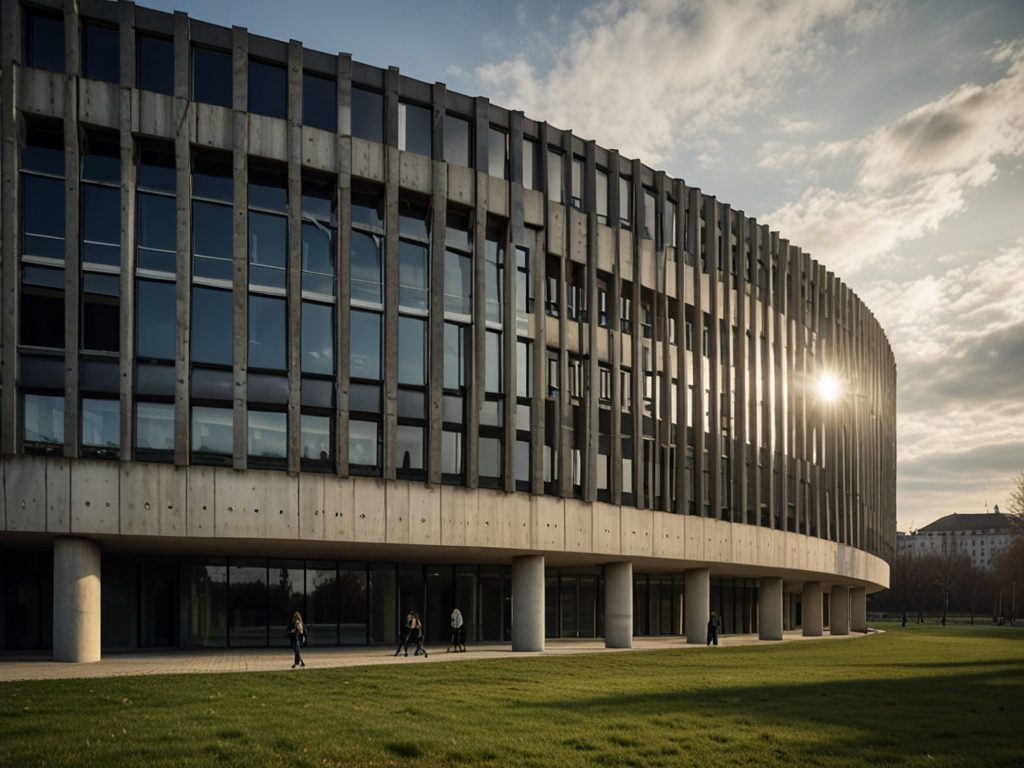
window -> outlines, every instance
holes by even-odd
[[[599,280],[597,288],[598,320],[598,327],[608,328],[608,293],[606,284],[604,280]]]
[[[61,13],[23,5],[21,9],[23,28],[23,56],[25,66],[57,72],[64,72],[64,21]]]
[[[54,121],[29,121],[25,143],[21,151],[21,185],[22,255],[64,261],[64,232],[65,216],[63,131],[61,123]]]
[[[444,158],[445,162],[466,167],[472,167],[471,123],[467,119],[450,114],[446,114],[444,120]]]
[[[402,240],[399,249],[399,304],[402,309],[426,310],[429,290],[428,277],[428,250],[426,246],[420,244]]]
[[[248,369],[261,369],[284,370],[286,366],[286,318],[284,299],[256,294],[251,294],[249,298],[248,311]]]
[[[644,218],[644,224],[643,237],[646,239],[654,239],[656,228],[656,200],[653,192],[645,188],[643,192]]]
[[[485,285],[485,312],[486,322],[491,323],[502,324],[504,286],[503,282],[504,262],[504,252],[503,233],[497,227],[489,227],[486,238],[485,247],[484,277]]]
[[[137,402],[136,407],[136,458],[142,460],[151,459],[168,459],[174,452],[174,406],[170,403]]]
[[[232,87],[232,52],[202,47],[195,45],[192,49],[192,97],[194,101],[230,108],[233,106]]]
[[[489,175],[503,179],[508,179],[508,133],[492,126],[489,130],[488,139],[488,171]]]
[[[379,466],[380,461],[379,457],[378,422],[350,420],[349,425],[349,463],[357,467],[374,467]]]
[[[31,394],[26,392],[23,401],[23,441],[26,452],[37,453],[61,453],[64,441],[64,395]]]
[[[515,296],[517,313],[521,322],[526,322],[525,316],[533,311],[533,302],[532,283],[530,277],[530,253],[528,249],[521,247],[516,247],[517,267]]]
[[[350,377],[377,380],[382,379],[381,356],[381,315],[375,312],[352,310],[350,322]]]
[[[546,314],[552,317],[559,317],[560,307],[560,290],[561,282],[560,275],[561,267],[559,258],[555,256],[549,256],[546,262],[545,303],[545,308]]]
[[[136,283],[136,324],[135,333],[137,357],[148,359],[175,360],[176,308],[176,288],[173,282],[139,279]]]
[[[399,424],[396,430],[396,448],[397,466],[399,470],[410,471],[423,470],[425,466],[424,459],[424,431],[423,426]]]
[[[332,463],[332,453],[333,438],[331,426],[332,422],[329,416],[302,413],[300,417],[300,461],[303,469],[329,469]]]
[[[504,392],[502,341],[502,332],[488,330],[485,334],[485,392],[495,394],[500,394]]]
[[[352,92],[352,136],[378,143],[383,143],[383,94],[353,85]]]
[[[100,265],[120,267],[120,225],[121,203],[120,154],[117,135],[89,132],[86,136],[82,165],[81,208],[82,244],[81,255],[83,266]]]
[[[64,273],[62,269],[54,269],[25,265],[22,274],[22,284],[20,300],[20,320],[19,324],[20,340],[21,345],[62,349],[64,345],[65,322],[64,315]]]
[[[632,217],[632,196],[630,179],[624,176],[619,176],[619,209],[620,225],[624,228],[630,228]]]
[[[176,272],[176,202],[173,196],[155,194],[139,191],[137,195],[136,205],[137,247],[137,269],[158,272],[173,276]]]
[[[301,369],[303,374],[316,374],[330,376],[334,374],[334,308],[330,305],[307,301],[302,303],[301,324]]]
[[[82,21],[82,73],[84,77],[118,84],[120,80],[120,52],[118,28],[104,25],[89,21]]]
[[[523,144],[523,187],[527,189],[537,189],[540,181],[540,176],[538,168],[539,156],[537,142],[528,139],[524,139]]]
[[[193,240],[193,276],[230,283],[232,279],[233,261],[233,175],[229,155],[196,153],[193,164],[192,236]]]
[[[445,293],[444,310],[448,312],[465,315],[471,315],[472,260],[469,255],[448,249],[445,254],[445,275],[444,279]]]
[[[334,79],[304,71],[303,78],[303,124],[333,133],[337,133],[337,85]]]
[[[231,366],[233,358],[232,345],[233,332],[232,317],[232,295],[230,291],[197,286],[193,287],[191,329],[203,329],[202,333],[191,333],[192,362],[227,366]]]
[[[422,319],[404,316],[399,316],[399,326],[398,383],[420,386],[426,385],[426,322]]]
[[[445,322],[444,327],[443,387],[449,390],[458,390],[465,387],[468,367],[469,343],[469,330],[468,326]]]
[[[231,408],[224,408],[201,406],[193,406],[191,427],[192,443],[192,458],[194,463],[228,463],[233,452],[233,412]]]
[[[379,304],[383,302],[382,289],[382,269],[381,260],[382,238],[353,230],[351,240],[351,258],[350,271],[352,300]]]
[[[664,225],[665,232],[663,236],[665,244],[674,248],[677,247],[677,220],[676,205],[673,200],[666,198],[665,202]]]
[[[608,220],[608,211],[609,175],[607,171],[598,168],[596,175],[596,211],[598,222],[602,224],[607,224]]]
[[[82,276],[82,294],[81,345],[84,350],[117,353],[120,347],[119,318],[119,277],[115,275],[84,272]]]
[[[610,404],[612,397],[612,368],[606,365],[600,363],[599,368],[599,398],[602,403]]]
[[[103,458],[117,458],[119,452],[120,436],[120,405],[117,399],[103,399],[83,398],[81,418],[81,439],[83,456]]]
[[[562,203],[565,203],[563,160],[563,155],[559,152],[548,148],[547,156],[548,160],[547,179],[547,195],[549,200]]]
[[[302,289],[305,294],[315,294],[321,297],[333,299],[335,292],[335,260],[334,245],[335,231],[334,227],[336,214],[334,199],[335,180],[309,176],[302,179],[301,213],[302,219],[301,246]]]
[[[286,284],[287,245],[287,192],[286,172],[275,168],[249,167],[249,203],[248,226],[249,280],[250,287],[283,290]]]
[[[399,122],[399,130],[398,143],[399,149],[431,157],[432,118],[430,108],[406,103],[400,103],[398,116]]]
[[[137,85],[141,89],[173,96],[174,86],[174,42],[170,39],[139,33],[136,40],[137,70]]]
[[[287,69],[282,65],[250,58],[248,72],[248,112],[281,119],[287,119]]]
[[[252,466],[281,467],[287,458],[287,414],[283,412],[270,412],[249,409],[248,414],[248,456]]]
[[[454,430],[443,430],[441,443],[442,451],[442,474],[453,480],[458,480],[463,471],[463,460],[462,433]]]
[[[517,366],[516,377],[516,393],[518,398],[525,399],[529,399],[532,395],[532,373],[531,342],[527,340],[517,340],[516,345],[516,362]]]
[[[572,191],[571,198],[572,206],[578,209],[582,209],[583,205],[583,186],[584,164],[583,158],[574,156],[572,159],[572,180]]]

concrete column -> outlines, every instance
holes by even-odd
[[[540,555],[524,555],[513,559],[512,578],[512,651],[544,651],[545,623],[544,592],[544,557]]]
[[[851,629],[855,632],[866,633],[868,628],[867,624],[866,597],[866,588],[862,587],[856,587],[850,589],[851,619]]]
[[[687,643],[692,644],[705,644],[707,640],[707,627],[710,611],[710,570],[705,568],[687,570],[684,577],[685,603],[685,624]]]
[[[56,661],[79,662],[99,661],[101,653],[101,595],[100,586],[101,560],[99,543],[86,539],[75,537],[60,537],[54,543],[53,620],[53,656]]]
[[[760,640],[783,640],[783,583],[780,577],[761,577],[758,592],[758,634]]]
[[[848,586],[836,585],[831,589],[830,606],[830,634],[835,635],[848,635],[850,630],[850,590]]]
[[[802,603],[802,616],[803,636],[817,637],[822,635],[823,627],[823,613],[822,586],[820,582],[805,582],[803,586]]]
[[[633,616],[633,574],[631,562],[617,562],[608,564],[604,568],[605,592],[605,644],[607,648],[632,648]]]

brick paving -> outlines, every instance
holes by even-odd
[[[96,678],[148,675],[281,671],[290,669],[293,654],[288,647],[250,649],[195,649],[106,654],[100,662],[81,664],[56,663],[48,655],[0,655],[0,682],[32,680]],[[309,647],[302,650],[308,668],[330,668],[387,664],[447,663],[500,658],[537,656],[541,653],[513,652],[509,643],[469,644],[466,653],[446,653],[443,646],[428,648],[429,657],[393,657],[393,650],[386,647],[334,648]],[[689,649],[697,651],[705,646],[687,644],[682,636],[634,638],[634,649],[605,649],[601,639],[563,639],[547,640],[544,656],[587,653],[619,653],[643,650]],[[806,638],[797,630],[784,633],[784,642],[797,642],[855,638],[863,635],[832,636],[826,633],[820,638]],[[725,647],[759,644],[759,640],[754,635],[733,635],[720,637],[720,645]]]

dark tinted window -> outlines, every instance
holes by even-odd
[[[25,143],[21,150],[21,169],[58,176],[63,176],[65,172],[64,161],[62,122],[54,120],[32,120],[28,125]]]
[[[233,202],[233,172],[230,154],[197,154],[193,162],[193,196],[198,197],[229,202]]]
[[[29,287],[26,273],[20,300],[20,343],[24,345],[46,347],[60,349],[64,347],[64,290]],[[63,283],[63,270],[41,269],[38,272],[51,273],[44,276],[58,279]]]
[[[118,84],[120,79],[119,30],[115,27],[110,27],[90,22],[84,22],[82,29],[82,73],[84,77]]]
[[[367,90],[357,87],[352,87],[352,136],[379,143],[383,143],[383,95],[377,92]]]
[[[453,115],[446,114],[444,125],[444,159],[447,163],[470,167],[472,158],[471,147],[471,136],[470,121]]]
[[[328,78],[304,72],[303,83],[303,115],[302,120],[304,124],[334,133],[337,129],[337,88],[335,80]]]
[[[193,290],[192,305],[192,362],[226,365],[231,366],[233,357],[232,350],[232,293],[228,291],[196,286]]]
[[[285,320],[285,299],[256,295],[250,295],[249,302],[248,330],[249,334],[248,353],[248,365],[250,369],[257,368],[283,370],[285,366],[285,349],[286,343]]]
[[[400,316],[399,321],[399,362],[398,379],[399,383],[421,386],[425,384],[426,376],[426,359],[425,350],[426,322],[418,318]]]
[[[119,279],[116,275],[85,273],[83,279],[81,342],[83,349],[97,351],[118,352],[120,339],[119,328]]]
[[[24,65],[57,72],[64,72],[64,21],[61,13],[23,6],[22,10],[23,30],[23,49]]]
[[[430,108],[412,104],[400,103],[399,108],[399,148],[408,151],[427,156],[431,155],[432,117]]]
[[[147,280],[137,280],[136,301],[137,312],[135,333],[138,357],[168,360],[175,360],[175,338],[176,288],[174,283],[170,282]]]
[[[248,207],[287,213],[287,177],[285,167],[251,167],[248,176]]]
[[[493,127],[489,129],[488,144],[489,161],[488,170],[489,175],[501,178],[507,178],[508,150],[508,134]]]
[[[137,85],[141,89],[169,95],[173,95],[174,83],[174,48],[172,40],[139,33],[136,44],[137,54]]]
[[[254,113],[283,119],[287,117],[287,69],[282,65],[250,59],[248,74],[248,111]]]
[[[145,145],[141,148],[138,172],[138,187],[175,194],[176,189],[176,172],[173,145]]]
[[[274,288],[284,288],[286,283],[287,229],[287,218],[283,216],[250,212],[248,225],[249,245],[249,284]]]
[[[301,369],[303,373],[330,375],[334,373],[334,316],[333,307],[329,305],[303,301],[301,319]]]
[[[231,206],[212,203],[193,202],[193,270],[195,276],[226,280],[232,280],[233,239],[232,210]]]
[[[120,265],[120,188],[88,184],[83,184],[81,188],[82,201],[82,262],[89,264]]]
[[[174,274],[176,270],[176,209],[175,198],[140,192],[137,196],[136,218],[137,222],[138,251],[137,266],[141,269],[149,269]]]
[[[232,57],[230,52],[205,48],[197,46],[192,50],[192,87],[193,99],[197,101],[232,108]]]
[[[22,200],[23,254],[64,260],[64,185],[63,180],[22,174]]]
[[[115,399],[103,399],[83,398],[81,415],[82,421],[81,441],[86,455],[99,456],[109,458],[117,458],[120,439],[120,408],[119,401]]]
[[[119,186],[121,182],[120,177],[120,150],[117,135],[112,133],[90,131],[86,136],[83,149],[82,162],[82,176],[83,180],[102,182]]]

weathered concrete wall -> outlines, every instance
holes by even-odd
[[[545,553],[555,563],[558,555],[580,556],[591,562],[631,559],[638,569],[682,570],[697,565],[709,566],[715,574],[775,575],[791,580],[810,580],[863,586],[872,591],[888,586],[889,568],[883,560],[851,547],[813,537],[718,520],[580,500],[404,481],[248,470],[24,456],[1,459],[3,532],[171,537],[200,540],[216,538],[397,545],[427,545],[444,548],[446,555],[471,561],[481,549],[519,553]]]

